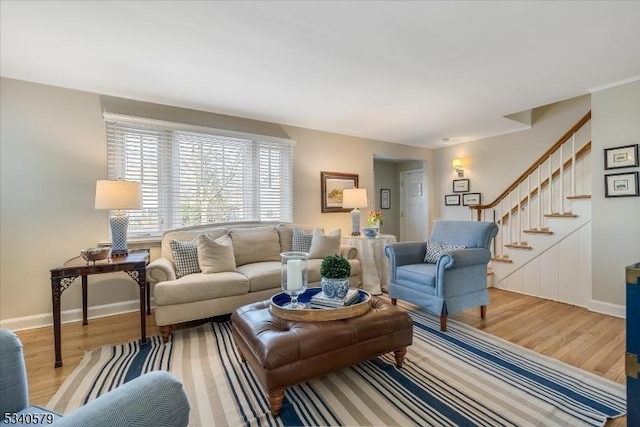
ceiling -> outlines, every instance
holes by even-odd
[[[429,147],[440,147],[526,128],[528,124],[504,116],[581,95],[610,84],[640,78],[640,2],[582,1],[496,2],[381,1],[373,2],[339,1],[320,2],[102,1],[0,1],[0,71],[2,76],[74,89],[297,126],[398,143]]]

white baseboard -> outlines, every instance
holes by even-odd
[[[592,300],[589,302],[588,309],[591,311],[616,317],[624,319],[626,318],[626,307],[622,305],[618,305],[596,300]]]
[[[15,332],[16,331],[46,327],[53,325],[53,312],[29,316],[0,320],[0,327],[9,329]],[[98,306],[89,307],[87,315],[89,319],[104,317],[133,312],[138,312],[140,308],[139,300],[126,301]],[[82,309],[76,309],[66,310],[61,312],[61,323],[67,323],[82,321]],[[152,299],[152,308],[153,306],[153,297]]]

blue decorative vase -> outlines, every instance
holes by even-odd
[[[340,279],[329,278],[321,277],[321,287],[323,292],[328,298],[332,298],[341,299],[345,298],[349,289],[349,282],[348,278]]]

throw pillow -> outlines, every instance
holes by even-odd
[[[189,241],[170,240],[170,246],[174,260],[174,264],[176,269],[176,275],[178,279],[189,274],[197,273],[201,272],[198,261],[198,239],[196,239]]]
[[[321,259],[328,256],[340,253],[341,239],[341,230],[338,229],[323,235],[322,229],[316,228],[313,232],[311,244],[309,251],[309,259]]]
[[[202,273],[232,272],[236,271],[235,258],[231,238],[227,235],[214,239],[208,235],[203,234],[198,237],[198,260]]]
[[[230,232],[235,259],[236,266],[240,266],[245,264],[268,261],[280,261],[280,254],[281,250],[278,232],[276,231],[275,227],[258,227],[256,228],[242,228],[232,229]]]
[[[297,252],[309,252],[312,242],[313,232],[303,230],[298,228],[293,228],[292,247],[292,251]]]
[[[453,250],[460,249],[464,249],[468,247],[465,245],[455,245],[439,243],[431,241],[426,241],[426,252],[424,260],[425,263],[429,263],[436,264],[441,255]]]

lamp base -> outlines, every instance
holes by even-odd
[[[110,217],[111,234],[112,244],[111,257],[119,256],[124,256],[128,254],[127,239],[129,219],[127,215],[115,215]]]
[[[352,226],[352,231],[351,235],[354,236],[359,236],[360,234],[360,220],[361,214],[358,208],[354,208],[351,212]]]

